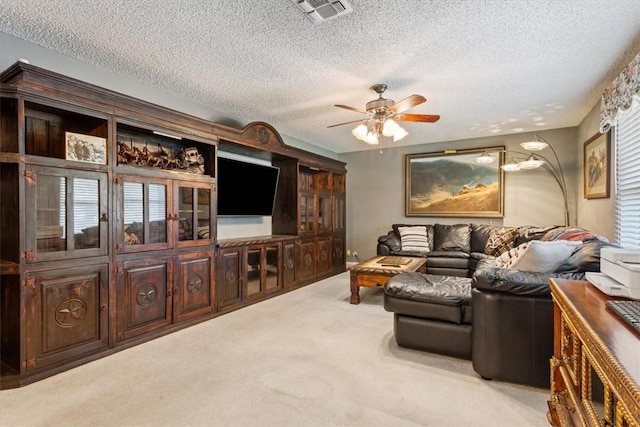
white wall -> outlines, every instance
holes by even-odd
[[[534,133],[517,134],[396,148],[392,148],[392,142],[387,142],[381,153],[376,150],[346,153],[339,158],[347,163],[347,249],[356,250],[360,259],[375,255],[377,237],[387,233],[393,223],[434,223],[451,224],[468,222],[502,224],[510,226],[527,225],[564,225],[564,204],[561,190],[550,174],[542,169],[505,173],[505,201],[504,218],[405,217],[404,212],[405,201],[404,197],[405,183],[404,167],[405,155],[417,153],[440,152],[446,149],[461,149],[500,146],[504,145],[509,150],[523,151],[519,143],[532,139]],[[577,160],[576,149],[577,127],[537,132],[553,145],[561,161],[567,183],[570,218],[570,224],[575,225],[577,221],[577,194],[574,190],[577,186]],[[552,153],[547,149],[540,153],[548,158],[553,158]],[[361,143],[354,138],[353,144]]]
[[[611,153],[609,166],[610,176],[610,197],[605,199],[586,199],[583,197],[584,193],[583,165],[584,151],[584,142],[599,132],[600,118],[600,103],[598,102],[577,128],[576,152],[579,169],[579,178],[577,182],[577,186],[578,202],[577,206],[578,212],[578,225],[585,228],[593,231],[606,237],[611,241],[616,241],[615,228],[615,187],[614,174],[612,173],[615,169],[614,146],[612,137]]]

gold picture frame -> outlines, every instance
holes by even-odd
[[[505,146],[494,147],[405,155],[405,216],[487,217],[498,218],[504,217],[504,173],[501,167],[504,161]],[[479,164],[475,161],[484,151],[496,158],[496,162],[489,164]]]
[[[65,156],[66,160],[105,165],[107,164],[107,159],[106,138],[70,132],[65,132]]]
[[[604,133],[598,133],[587,140],[584,144],[583,171],[584,197],[586,199],[608,198],[610,195],[610,170],[609,166],[610,160],[611,131]]]

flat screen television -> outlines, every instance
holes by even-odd
[[[219,216],[272,216],[279,176],[279,168],[219,157],[218,161],[217,182],[217,212]]]

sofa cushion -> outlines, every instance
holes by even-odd
[[[563,241],[564,240],[546,242],[537,240],[534,240],[523,244],[518,247],[517,254],[507,262],[506,268],[532,272],[553,272],[565,262],[571,255],[576,247],[582,244],[581,242]]]
[[[595,239],[586,242],[574,249],[574,250],[570,256],[561,266],[557,268],[556,272],[600,272],[600,251],[602,247],[619,247],[618,245],[611,243]]]
[[[489,255],[498,256],[514,247],[515,240],[519,233],[518,228],[504,228],[500,229],[494,229],[489,234],[489,238],[483,252]]]
[[[398,230],[400,234],[401,242],[401,251],[429,252],[429,243],[427,237],[427,232],[425,226],[413,226],[409,227],[399,227]]]
[[[491,231],[499,227],[493,225],[485,224],[471,224],[471,233],[470,252],[476,252],[483,253],[485,249]]]
[[[460,224],[452,225],[434,224],[434,251],[455,251],[470,252],[471,232],[471,228],[469,224]]]

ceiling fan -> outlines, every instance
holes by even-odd
[[[426,98],[420,95],[414,94],[396,103],[391,99],[385,99],[382,95],[387,88],[387,84],[377,84],[371,87],[379,96],[378,98],[368,102],[364,110],[344,105],[334,105],[337,107],[364,114],[368,116],[367,118],[331,125],[327,127],[329,128],[356,123],[367,123],[356,127],[352,132],[357,138],[371,144],[378,144],[380,134],[392,137],[397,141],[409,134],[397,124],[396,121],[415,122],[427,122],[431,123],[439,121],[440,115],[409,114],[402,114],[407,110],[423,103],[426,102]]]

